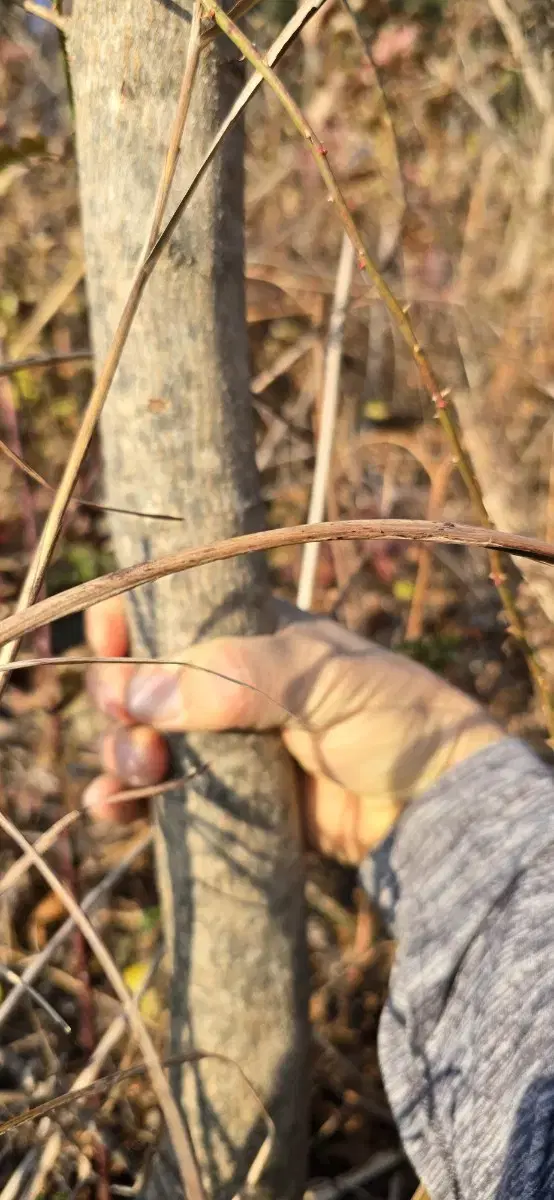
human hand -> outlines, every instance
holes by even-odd
[[[131,805],[109,801],[121,788],[152,785],[165,778],[169,765],[164,733],[242,729],[280,729],[285,745],[304,773],[303,823],[309,845],[345,863],[356,864],[388,833],[405,803],[423,792],[449,768],[504,735],[476,702],[410,659],[380,648],[326,618],[305,619],[300,617],[271,636],[217,639],[188,648],[185,665],[176,667],[97,664],[91,672],[91,689],[101,710],[120,724],[105,736],[101,756],[105,773],[88,786],[84,801],[98,815],[124,819],[136,814]],[[87,612],[87,634],[94,653],[100,656],[123,656],[128,650],[128,634],[122,601],[116,598]]]

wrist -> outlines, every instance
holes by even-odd
[[[413,791],[413,796],[419,796],[439,781],[450,770],[486,748],[501,741],[507,736],[503,729],[492,720],[480,706],[469,701],[458,717],[442,730],[435,749],[430,755]]]

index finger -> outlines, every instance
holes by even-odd
[[[86,610],[84,619],[86,638],[94,653],[100,657],[120,657],[127,653],[129,645],[129,633],[125,610],[125,603],[123,597],[119,596],[101,602],[91,608]]]

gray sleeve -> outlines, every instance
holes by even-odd
[[[542,1200],[554,1197],[554,782],[551,773],[520,741],[506,738],[455,768],[405,812],[389,841],[362,865],[362,880],[389,918],[398,944],[388,1003],[380,1020],[379,1049],[384,1081],[406,1151],[433,1200]]]

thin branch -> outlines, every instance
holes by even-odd
[[[341,248],[328,335],[323,387],[323,396],[314,473],[307,521],[311,524],[322,521],[325,515],[326,498],[330,471],[338,406],[344,330],[354,265],[354,249],[348,236],[344,234]],[[297,607],[306,610],[311,609],[320,544],[316,542],[306,543],[302,558],[297,596]]]
[[[435,412],[450,446],[454,462],[467,488],[476,513],[483,525],[492,527],[477,478],[460,436],[454,411],[449,399],[449,389],[441,389],[426,354],[418,340],[408,315],[408,309],[402,307],[369,253],[327,158],[327,151],[283,83],[246,37],[214,0],[201,0],[209,14],[252,65],[262,75],[277,97],[297,130],[305,140],[330,197],[334,203],[345,232],[355,249],[359,268],[367,282],[376,288],[389,313],[392,320],[411,352],[423,385],[435,408]],[[501,556],[493,549],[490,554],[491,575],[496,587],[511,630],[518,641],[527,660],[530,671],[541,697],[547,726],[554,736],[554,713],[550,691],[545,675],[527,639],[523,623],[503,569]]]
[[[194,0],[191,26],[187,48],[187,54],[182,82],[168,148],[161,176],[159,181],[149,233],[141,258],[141,262],[146,259],[158,238],[164,213],[175,173],[180,146],[189,109],[195,76],[198,68],[201,51],[201,26],[202,6],[199,0]]]
[[[0,364],[0,377],[12,375],[20,371],[31,369],[48,368],[55,365],[80,361],[92,361],[93,357],[92,351],[84,349],[62,353],[55,353],[47,355],[32,355],[24,358],[12,359]]]
[[[244,554],[263,552],[280,547],[313,541],[352,540],[401,540],[463,545],[497,551],[554,565],[554,544],[532,537],[450,522],[401,519],[371,519],[367,520],[345,520],[261,531],[211,543],[206,546],[187,549],[112,572],[36,603],[26,612],[13,614],[0,622],[0,646],[37,628],[42,624],[83,610],[100,602],[177,572]]]
[[[165,796],[173,790],[179,790],[189,778],[193,778],[198,773],[194,771],[193,775],[185,778],[181,777],[153,785],[123,789],[106,797],[102,804],[117,804],[153,798],[161,794]],[[93,808],[95,804],[82,800],[82,809]],[[121,662],[128,661],[122,658]],[[56,660],[51,660],[52,664]]]
[[[185,667],[210,675],[214,678],[233,683],[252,691],[272,703],[293,720],[302,724],[302,719],[283,704],[275,700],[270,693],[255,685],[215,669],[206,667],[180,658],[120,656],[88,656],[71,657],[71,665],[95,665],[102,664],[113,665],[117,664],[138,666],[153,665],[168,667]],[[121,801],[148,798],[166,790],[171,790],[196,777],[199,770],[190,775],[151,787],[129,789],[106,798],[106,802],[112,803]],[[68,661],[57,656],[21,660],[1,669],[15,671],[29,667],[46,666],[64,666]]]
[[[241,19],[251,11],[253,7],[260,3],[260,0],[236,0],[229,10],[229,14],[234,21]],[[202,34],[201,43],[202,48],[208,46],[218,35],[220,31],[212,21],[204,30]]]
[[[43,996],[30,985],[24,982],[23,986],[28,994],[38,1007],[41,1007],[48,1015],[54,1024],[58,1026],[66,1034],[71,1034],[71,1026],[63,1019]],[[22,981],[15,971],[3,965],[0,965],[0,976],[13,985],[19,985]]]
[[[312,349],[318,339],[316,333],[308,333],[299,337],[297,341],[280,353],[272,364],[259,372],[251,382],[250,389],[252,395],[259,396],[278,378],[285,373],[305,354]]]
[[[150,273],[177,226],[187,206],[197,189],[225,136],[240,117],[250,100],[263,82],[263,74],[257,70],[246,83],[214,137],[197,170],[186,189],[172,216],[152,250],[144,268]],[[277,63],[288,47],[326,0],[305,0],[275,40],[267,52],[263,61],[271,66]]]
[[[120,515],[136,516],[153,520],[173,521],[182,522],[183,518],[177,515],[153,513],[113,506],[105,505],[87,500],[78,496],[73,496],[69,502],[68,507],[82,507],[104,513],[116,513]],[[0,438],[0,451],[22,472],[42,487],[55,494],[56,489],[36,471],[26,463],[24,459],[19,455]]]
[[[134,997],[130,994],[112,957],[91,923],[71,893],[60,881],[56,875],[10,820],[0,811],[0,827],[28,854],[51,888],[61,900],[90,946],[119,1000],[143,1054],[165,1121],[179,1167],[185,1195],[194,1200],[205,1200],[205,1194],[186,1122],[173,1096],[155,1048]]]

